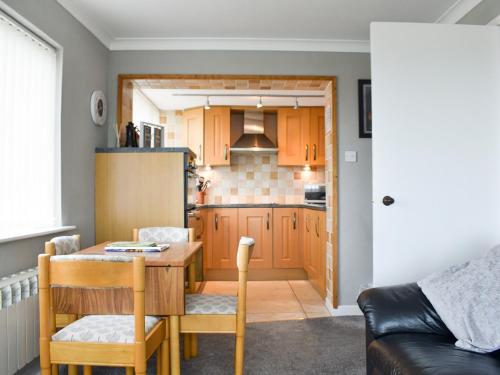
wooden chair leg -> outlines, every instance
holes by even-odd
[[[179,316],[173,315],[169,317],[170,339],[170,351],[171,373],[173,375],[180,375],[180,348],[179,339]]]
[[[68,365],[68,375],[78,375],[78,370],[76,365]]]
[[[51,369],[50,374],[54,375],[58,375],[59,373],[59,366],[57,364],[53,364],[52,366],[51,364]],[[42,371],[43,373],[43,368]]]
[[[156,368],[157,370],[157,375],[162,375],[162,363],[163,359],[162,356],[161,348],[158,348],[156,352],[157,356]]]
[[[198,353],[198,338],[197,334],[191,334],[191,349],[190,353],[192,358],[197,357]]]
[[[126,375],[134,375],[134,368],[132,367],[126,367],[125,369]]]
[[[183,350],[184,358],[185,360],[189,360],[191,357],[191,335],[188,333],[187,333],[183,335],[184,341],[184,346]]]
[[[84,366],[83,367],[83,375],[92,375],[92,366],[86,365]]]
[[[161,375],[169,375],[170,373],[170,353],[169,340],[168,336],[167,336],[162,343],[160,347],[162,361],[161,359]],[[167,333],[168,335],[168,330]]]
[[[244,365],[244,336],[236,336],[235,360],[235,375],[243,375]]]

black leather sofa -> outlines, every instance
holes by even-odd
[[[367,375],[373,375],[500,375],[500,351],[487,354],[480,354],[462,350],[454,346],[456,339],[446,327],[432,306],[416,283],[401,285],[368,289],[361,293],[358,299],[358,304],[364,314],[366,322],[366,341]]]

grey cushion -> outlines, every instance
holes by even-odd
[[[135,343],[134,315],[89,315],[70,324],[62,329],[52,336],[52,341],[73,342],[113,343]],[[152,316],[145,316],[145,329],[146,335],[159,323],[160,318]]]
[[[207,315],[217,314],[222,315],[231,315],[236,314],[237,308],[237,296],[216,295],[190,294],[186,294],[185,314],[188,315],[202,314]]]

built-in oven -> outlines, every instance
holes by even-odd
[[[326,205],[326,188],[324,184],[309,184],[304,186],[304,203],[308,204],[321,205]]]

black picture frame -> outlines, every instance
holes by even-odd
[[[358,82],[358,96],[359,118],[359,138],[372,138],[372,112],[371,79],[359,79]]]

